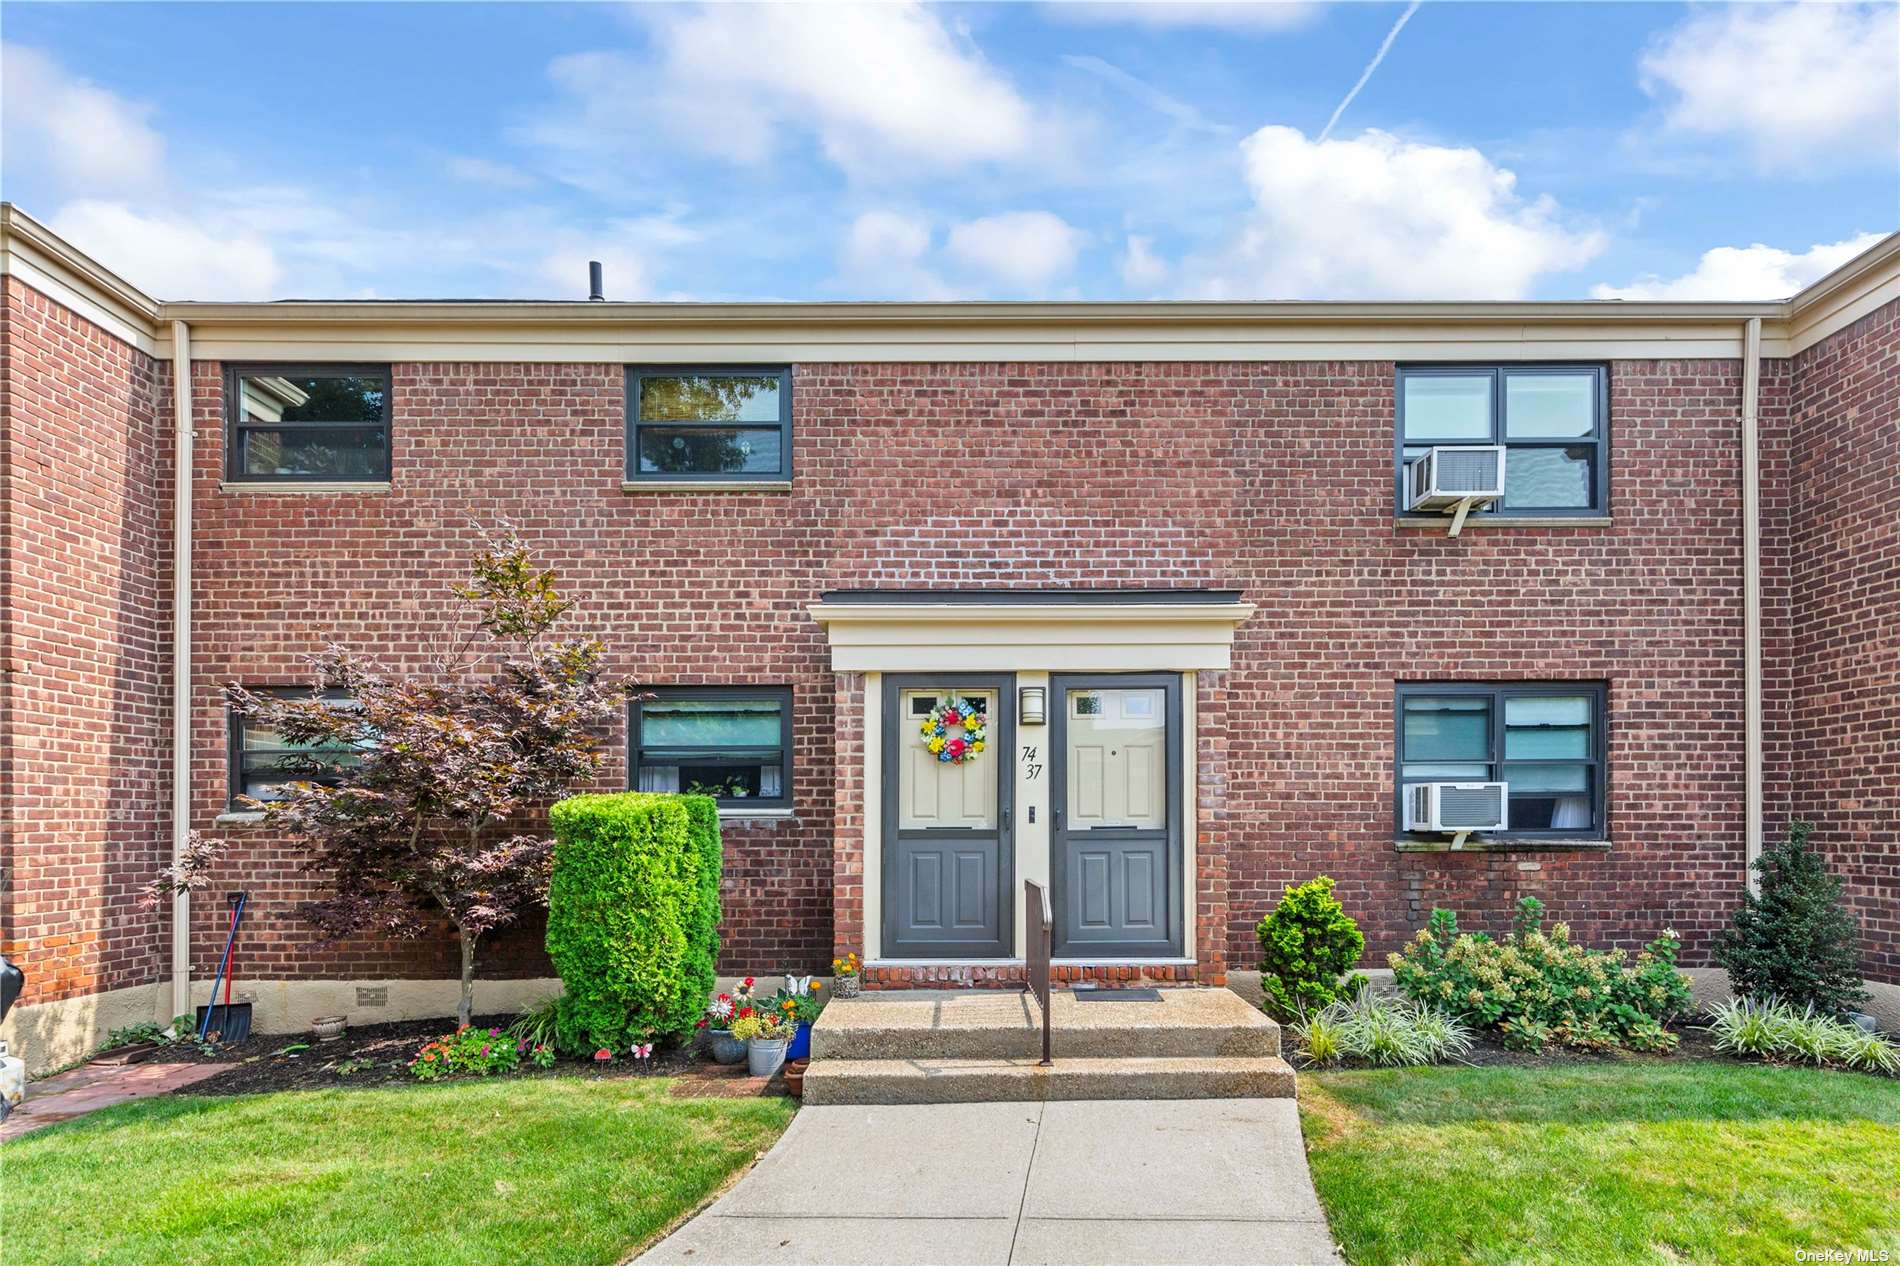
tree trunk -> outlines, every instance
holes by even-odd
[[[472,1012],[476,935],[465,928],[458,926],[461,965],[460,990],[457,1013],[458,1025],[465,1026],[471,1022]]]

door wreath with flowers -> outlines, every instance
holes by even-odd
[[[973,760],[984,751],[988,736],[987,710],[983,701],[954,694],[938,702],[920,724],[920,733],[927,748],[941,763],[962,764]]]

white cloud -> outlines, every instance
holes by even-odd
[[[1085,235],[1054,214],[1044,211],[1015,211],[980,218],[955,225],[949,232],[946,251],[949,257],[967,271],[1010,290],[1029,292],[1045,289],[1072,273]]]
[[[518,190],[533,187],[537,182],[533,176],[510,164],[476,156],[452,155],[445,158],[444,167],[448,175],[457,181],[504,190]]]
[[[239,231],[166,211],[141,211],[121,203],[101,200],[81,200],[64,206],[52,220],[54,230],[152,295],[166,299],[263,299],[275,296],[283,270],[273,246],[256,232]]]
[[[554,245],[540,257],[537,275],[554,298],[587,298],[588,262],[597,260],[603,264],[603,289],[608,300],[630,300],[654,297],[659,265],[669,250],[698,242],[703,235],[682,223],[680,213],[611,221],[598,232],[566,228],[546,231]]]
[[[909,2],[818,6],[715,4],[641,7],[632,11],[649,29],[655,64],[616,53],[585,53],[557,59],[549,73],[578,100],[575,114],[543,123],[525,133],[533,140],[579,151],[626,151],[639,148],[656,121],[697,150],[738,163],[759,164],[784,155],[787,133],[810,133],[826,158],[858,179],[879,179],[911,171],[1026,159],[1046,144],[1051,128],[974,46],[946,27],[935,10]]]
[[[1567,228],[1551,198],[1527,200],[1517,193],[1515,174],[1495,165],[1476,149],[1411,142],[1372,128],[1353,139],[1310,141],[1297,129],[1268,125],[1241,142],[1244,177],[1255,202],[1226,248],[1189,262],[1186,291],[1210,297],[1263,298],[1401,298],[1500,299],[1524,296],[1542,274],[1577,268],[1601,251],[1601,234]]]
[[[1154,252],[1152,237],[1130,234],[1127,239],[1120,263],[1120,275],[1125,286],[1131,291],[1149,293],[1158,289],[1169,278],[1170,266]]]
[[[162,182],[165,153],[164,140],[145,122],[152,112],[150,105],[133,102],[77,76],[39,50],[16,44],[0,45],[0,121],[8,164],[43,171],[57,188],[87,196],[151,189]]]
[[[1760,244],[1743,247],[1721,247],[1704,252],[1695,270],[1671,280],[1648,274],[1626,286],[1596,285],[1591,294],[1600,299],[1657,300],[1767,300],[1787,298],[1881,241],[1882,234],[1867,233],[1835,243],[1815,245],[1800,253]]]
[[[926,261],[932,250],[932,225],[927,216],[898,210],[878,209],[861,213],[847,229],[839,254],[837,283],[857,297],[917,299],[944,299],[960,297]]]
[[[1078,24],[1125,24],[1157,29],[1180,28],[1216,29],[1241,34],[1281,31],[1306,25],[1324,6],[1304,0],[1105,0],[1059,0],[1044,6],[1044,12],[1055,20]]]
[[[1643,90],[1665,101],[1665,121],[1672,130],[1711,135],[1738,135],[1749,144],[1763,167],[1803,169],[1826,157],[1848,157],[1890,165],[1900,154],[1900,5],[1807,3],[1792,5],[1741,5],[1697,14],[1653,42],[1639,61]]]

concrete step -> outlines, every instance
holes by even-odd
[[[1033,1059],[815,1059],[805,1074],[803,1100],[806,1105],[923,1104],[1081,1100],[1288,1098],[1294,1096],[1295,1076],[1291,1066],[1276,1056],[1188,1057],[1057,1058],[1051,1067],[1042,1067]]]
[[[1041,1053],[1041,1016],[1035,1001],[1027,994],[1001,990],[956,992],[890,991],[830,1002],[813,1030],[813,1060],[933,1059],[937,1060],[1036,1059]],[[1053,1049],[1058,1060],[1134,1057],[1166,1058],[1265,1057],[1281,1053],[1280,1026],[1226,989],[1161,989],[1158,1002],[1082,1001],[1066,989],[1052,994]]]

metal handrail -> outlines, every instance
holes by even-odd
[[[1033,881],[1025,880],[1025,929],[1028,942],[1026,957],[1027,990],[1034,996],[1040,1008],[1042,1020],[1042,1066],[1052,1065],[1051,970],[1053,932],[1052,910],[1046,890]]]

